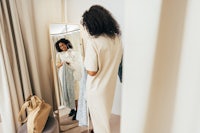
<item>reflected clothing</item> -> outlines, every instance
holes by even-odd
[[[109,119],[110,121],[111,111],[112,107],[114,98],[115,91],[118,74],[119,65],[121,61],[122,57],[123,48],[122,47],[121,39],[118,37],[113,38],[109,38],[105,36],[101,36],[97,38],[90,37],[87,43],[86,44],[86,48],[84,64],[86,68],[86,70],[91,71],[97,72],[95,76],[91,76],[89,75],[87,76],[86,89],[87,105],[90,113],[93,126],[94,130],[95,133],[111,133],[110,128]]]
[[[67,62],[71,64],[70,65],[74,70],[74,74],[73,72],[74,78],[74,80],[76,80],[80,81],[81,77],[82,77],[81,72],[81,57],[80,53],[74,50],[70,49],[66,50],[68,51],[64,51],[57,53],[56,58],[56,64],[63,62]]]
[[[87,115],[87,102],[85,98],[86,87],[87,73],[84,67],[82,71],[82,75],[83,74],[80,84],[80,91],[78,104],[78,108],[77,117],[76,117],[79,122],[79,126],[88,126]]]
[[[62,73],[59,73],[60,79],[61,81],[63,102],[65,106],[70,108],[72,108],[70,109],[75,108],[75,101],[74,86],[74,81],[73,72],[74,70],[65,63],[64,63],[62,67],[63,68],[59,68],[61,69],[58,71]]]
[[[56,65],[62,62],[66,62],[71,63],[68,65],[67,66],[74,70],[73,71],[72,76],[73,76],[74,82],[69,81],[66,77],[65,83],[66,82],[67,82],[66,84],[74,83],[74,99],[77,100],[78,100],[79,96],[79,82],[81,78],[82,74],[81,73],[81,65],[80,67],[81,58],[79,53],[71,49],[69,49],[66,51],[58,52],[56,56]],[[64,79],[62,83],[62,79],[63,77],[61,76],[63,72],[63,68],[62,67],[64,66],[61,66],[58,71],[59,73],[59,77],[61,85],[62,87],[64,83]],[[63,99],[65,99],[64,96]],[[63,63],[65,64],[67,63]]]

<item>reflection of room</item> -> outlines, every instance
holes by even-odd
[[[50,27],[50,41],[52,44],[51,43],[52,51],[52,56],[54,64],[55,65],[56,56],[57,52],[55,48],[55,45],[56,41],[57,41],[62,38],[68,39],[71,43],[73,47],[74,50],[80,52],[81,52],[81,45],[80,30],[78,25],[59,24],[51,24]],[[62,102],[62,98],[57,102],[63,103]],[[62,96],[61,93],[60,96]],[[57,69],[56,71],[58,71]],[[56,85],[56,82],[55,83]],[[60,87],[60,84],[59,85]],[[60,101],[61,99],[61,102]]]
[[[69,73],[65,74],[62,74],[67,72],[69,68],[73,68],[73,74],[75,70],[77,74],[81,76],[82,64],[81,59],[82,61],[81,52],[81,41],[79,25],[65,24],[50,24],[49,30],[50,32],[50,39],[51,45],[50,43],[51,49],[52,59],[54,75],[54,82],[57,106],[57,110],[55,111],[59,118],[60,128],[61,131],[65,131],[78,126],[80,122],[81,121],[77,121],[77,113],[78,115],[77,109],[71,107],[75,107],[75,97],[76,95],[76,100],[78,100],[76,104],[80,103],[78,98],[80,94],[78,91],[83,88],[82,87],[81,79],[75,81],[75,77]],[[60,52],[56,50],[58,50],[55,46],[56,42],[61,39],[69,40],[73,48],[71,49],[70,50],[67,46],[67,51],[64,51]],[[58,68],[57,66],[58,60],[59,59],[60,64],[62,58],[66,60],[70,61],[69,66],[67,65],[62,66]],[[71,111],[71,109],[75,109],[76,110],[76,114],[72,113],[74,114],[69,115]],[[76,85],[75,87],[75,83],[76,81]],[[72,95],[75,94],[75,96]],[[81,106],[80,104],[79,107]]]

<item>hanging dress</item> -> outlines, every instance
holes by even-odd
[[[80,84],[80,91],[79,95],[78,108],[77,117],[76,117],[79,122],[79,126],[88,126],[87,111],[87,102],[85,98],[86,91],[86,87],[87,73],[84,67],[82,70],[82,78]]]
[[[62,87],[67,85],[73,87],[74,93],[74,98],[71,99],[78,100],[79,96],[79,81],[80,81],[82,76],[81,71],[81,58],[79,53],[71,49],[69,49],[66,51],[58,52],[56,56],[56,64],[58,64],[62,62],[67,62],[70,64],[68,65],[65,63],[64,64],[66,65],[61,66],[58,71],[59,78],[61,85],[62,89],[65,89]],[[64,75],[63,72],[64,70],[69,73],[69,68],[71,68],[73,70],[72,77],[70,77],[71,75],[65,75],[65,79],[63,76]],[[62,98],[66,100],[67,98],[65,97],[66,95]],[[72,79],[73,78],[73,81],[71,81]],[[73,82],[73,85],[69,85],[72,84]],[[66,102],[67,101],[63,102],[66,103]],[[66,87],[65,88],[66,90]]]

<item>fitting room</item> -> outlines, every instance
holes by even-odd
[[[72,41],[75,45],[77,51],[81,52],[82,43],[84,43],[82,39],[83,35],[80,24],[81,16],[86,9],[95,4],[101,5],[108,9],[119,23],[122,34],[122,42],[124,47],[123,64],[123,83],[118,79],[112,110],[112,114],[110,122],[112,133],[200,133],[200,113],[200,96],[200,68],[200,54],[199,50],[200,18],[199,14],[200,8],[200,2],[197,0],[183,0],[179,1],[167,0],[155,0],[151,1],[141,0],[122,0],[86,0],[82,1],[76,0],[0,0],[0,133],[16,133],[21,126],[18,120],[18,114],[26,98],[32,94],[34,94],[41,98],[52,107],[52,111],[49,115],[60,118],[50,124],[53,128],[56,124],[59,132],[68,133],[80,133],[91,129],[93,125],[85,126],[80,126],[78,120],[74,121],[67,118],[61,119],[69,110],[62,106],[62,99],[58,81],[58,77],[55,68],[55,50],[53,46],[56,40],[62,37],[71,38],[77,37]],[[70,26],[77,27],[69,33],[55,28],[60,25],[65,27]],[[60,124],[63,119],[64,124]]]

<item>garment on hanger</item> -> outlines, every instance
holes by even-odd
[[[82,77],[80,84],[80,90],[79,97],[78,106],[77,119],[79,122],[79,126],[88,126],[87,115],[87,102],[85,98],[86,91],[86,87],[87,73],[85,68],[83,68],[82,73],[83,74]]]
[[[70,109],[75,108],[75,97],[74,86],[74,82],[73,71],[74,71],[70,66],[65,63],[64,63],[60,71],[62,70],[59,75],[60,75],[61,83],[62,92],[63,102],[65,106],[70,108],[72,108]]]

